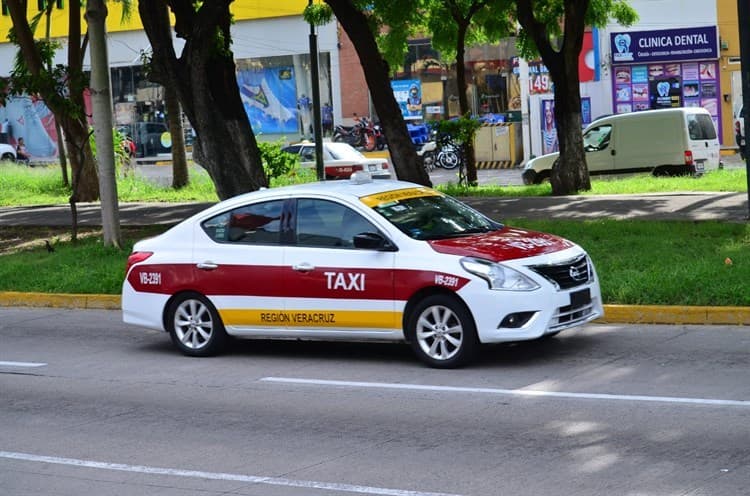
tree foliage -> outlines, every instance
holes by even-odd
[[[560,150],[560,156],[552,170],[551,179],[553,194],[566,195],[591,188],[583,149],[581,107],[578,67],[578,57],[581,51],[586,26],[603,26],[612,18],[624,25],[629,25],[637,20],[637,14],[625,0],[516,0],[516,17],[522,28],[518,38],[522,53],[527,57],[538,53],[547,67],[555,86],[555,119]]]

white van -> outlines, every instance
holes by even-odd
[[[698,175],[707,170],[718,169],[720,160],[720,147],[713,121],[707,110],[699,107],[686,107],[643,111],[607,116],[597,119],[585,129],[583,138],[589,175],[649,172],[655,175]],[[538,184],[549,179],[552,167],[559,154],[555,153],[535,158],[527,162],[522,175],[525,184]]]

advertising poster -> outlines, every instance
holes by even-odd
[[[401,110],[405,120],[423,120],[422,95],[421,80],[410,79],[412,80],[399,80],[391,81],[391,85],[395,98]]]
[[[294,72],[292,67],[276,67],[272,68],[251,69],[238,71],[237,77],[241,98],[252,127],[255,133],[294,133],[298,131],[298,116]]]
[[[554,99],[546,99],[541,101],[541,116],[542,114],[541,124],[542,154],[547,154],[559,151],[559,143],[554,116]],[[591,101],[590,97],[581,97],[581,107],[582,127],[584,128],[592,122],[591,105]]]
[[[19,96],[8,96],[4,106],[0,106],[0,122],[7,121],[8,128],[7,139],[9,144],[15,148],[19,138],[24,138],[28,153],[34,158],[45,159],[58,157],[57,142],[57,136],[54,117],[52,113],[42,100],[26,95]]]

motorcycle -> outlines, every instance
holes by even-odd
[[[387,141],[384,133],[381,126],[378,124],[373,124],[373,132],[375,136],[375,142],[377,150],[381,151],[385,149],[387,145]]]
[[[422,157],[425,168],[428,172],[434,170],[435,166],[450,170],[454,169],[462,163],[460,147],[448,136],[437,136],[433,133],[430,140],[424,143],[417,152],[418,156]]]
[[[356,122],[354,126],[347,126],[339,125],[335,126],[332,138],[333,142],[345,142],[356,148],[362,148],[366,151],[374,151],[377,145],[375,127],[368,117],[362,117]]]

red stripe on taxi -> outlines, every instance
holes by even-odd
[[[295,271],[290,267],[276,266],[223,265],[209,271],[198,269],[192,264],[142,264],[134,267],[128,275],[128,281],[136,291],[161,294],[173,294],[180,291],[193,290],[209,295],[246,296],[296,298],[335,298],[339,299],[406,300],[417,290],[427,287],[440,286],[457,292],[469,282],[467,278],[444,272],[397,269],[369,269],[318,267],[308,272]]]

